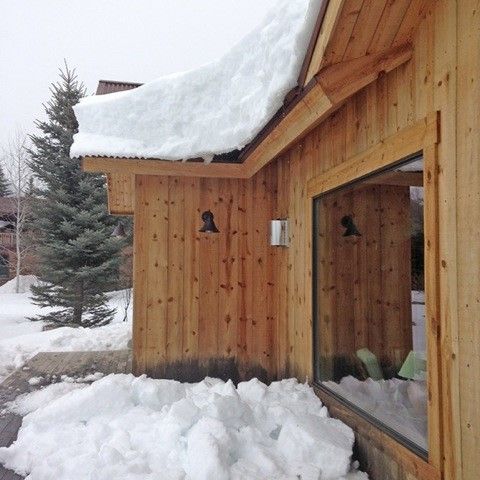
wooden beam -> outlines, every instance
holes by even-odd
[[[132,175],[184,176],[193,177],[216,178],[246,178],[243,165],[239,164],[213,163],[209,164],[200,162],[178,162],[153,159],[136,159],[87,156],[83,158],[82,167],[85,172],[100,172],[109,174]]]
[[[423,186],[423,171],[416,172],[412,171],[392,171],[390,172],[386,172],[385,174],[376,176],[370,179],[366,179],[362,184],[382,185],[399,186],[415,186],[419,187]]]
[[[284,151],[331,114],[338,106],[334,105],[330,100],[319,84],[315,82],[313,87],[307,93],[288,113],[265,137],[244,160],[243,165],[246,170],[248,177],[252,176],[269,163],[278,155]]]
[[[424,158],[424,211],[429,213],[425,215],[424,226],[425,245],[424,250],[424,264],[426,298],[425,311],[427,346],[427,363],[428,367],[427,378],[428,393],[427,398],[429,462],[437,468],[441,468],[443,451],[446,446],[442,440],[442,360],[443,350],[441,324],[440,290],[439,285],[440,266],[439,225],[440,221],[439,208],[440,203],[438,185],[439,168],[438,163],[438,145],[424,146],[423,154]]]
[[[399,66],[407,62],[412,57],[413,49],[411,45],[407,43],[401,46],[392,48],[378,54],[368,54],[356,59],[351,60],[338,63],[324,69],[316,76],[317,80],[322,86],[332,103],[337,104],[341,102],[377,79],[380,73],[390,72]]]
[[[326,49],[331,40],[342,11],[345,0],[332,0],[334,1],[329,1],[316,43],[314,47],[304,81],[304,85],[308,84],[318,71],[320,70],[324,55]]]
[[[305,94],[245,159],[243,164],[248,172],[248,176],[252,176],[276,157],[302,138],[317,125],[341,106],[345,100],[375,80],[381,73],[390,71],[411,59],[413,48],[408,44],[400,47],[395,47],[382,54],[366,55],[360,58],[340,63],[324,69],[312,80],[313,86],[307,89]]]
[[[422,151],[426,145],[433,145],[438,143],[438,113],[434,112],[422,120],[409,127],[403,129],[372,147],[352,157],[341,164],[316,177],[311,178],[307,185],[307,193],[310,198],[320,195],[341,185],[357,180],[393,163],[414,153]]]

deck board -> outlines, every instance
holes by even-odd
[[[6,410],[6,404],[22,394],[37,390],[46,385],[60,381],[62,375],[79,378],[98,372],[106,374],[115,373],[130,373],[132,362],[130,350],[117,350],[113,351],[65,352],[50,352],[40,353],[28,361],[24,367],[15,371],[0,384],[0,447],[5,447],[10,445],[15,441],[23,418]],[[0,465],[0,480],[22,480],[22,477]],[[38,385],[29,385],[28,380],[34,377],[42,377],[42,382]]]

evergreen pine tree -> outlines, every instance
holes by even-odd
[[[9,195],[10,193],[9,184],[3,169],[1,165],[0,166],[0,197],[4,197]]]
[[[111,236],[114,222],[107,212],[105,183],[102,176],[82,173],[79,158],[70,158],[69,151],[78,126],[72,107],[85,95],[85,87],[77,79],[75,72],[66,65],[64,70],[60,70],[60,80],[51,86],[51,98],[44,107],[48,120],[35,122],[42,134],[30,136],[34,147],[30,151],[32,172],[37,179],[36,198],[32,205],[33,214],[32,229],[35,234],[36,252],[39,261],[38,276],[42,283],[32,288],[34,302],[40,306],[59,307],[55,312],[35,318],[55,324],[69,324],[86,326],[103,325],[110,321],[114,312],[107,307],[105,292],[114,285],[118,273],[120,240]]]

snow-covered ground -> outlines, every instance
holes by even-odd
[[[55,384],[17,399],[10,409],[26,414],[16,442],[8,448],[0,448],[0,462],[31,480],[94,480],[109,480],[116,477],[125,480],[257,480],[261,479],[304,480],[366,480],[367,475],[351,470],[351,459],[354,437],[351,429],[338,420],[329,418],[327,411],[311,388],[292,379],[265,385],[256,379],[239,384],[237,389],[232,383],[208,378],[198,384],[184,384],[169,380],[158,380],[121,374],[107,376],[89,385],[66,383]]]
[[[197,384],[186,384],[168,380],[157,380],[125,374],[111,375],[94,374],[80,379],[62,377],[59,382],[48,385],[50,380],[32,378],[29,383],[36,390],[19,397],[6,408],[24,417],[17,441],[8,448],[0,448],[0,463],[31,480],[109,480],[116,477],[125,480],[163,479],[168,480],[246,480],[250,479],[307,480],[365,480],[368,476],[355,470],[351,460],[354,437],[351,429],[338,420],[329,418],[327,411],[311,388],[292,379],[265,385],[256,379],[239,384],[237,388],[231,383],[209,378]],[[120,309],[114,323],[97,329],[64,327],[41,332],[42,323],[28,321],[27,317],[40,313],[40,309],[31,303],[28,291],[34,278],[22,279],[24,293],[14,294],[12,282],[0,288],[0,378],[40,351],[100,350],[125,348],[130,337],[131,322],[122,322],[122,292],[113,292],[108,299],[111,305]]]
[[[34,305],[30,298],[30,286],[36,279],[32,276],[21,277],[22,293],[14,293],[14,279],[0,286],[0,382],[13,370],[22,366],[30,358],[39,352],[56,351],[76,351],[122,349],[126,348],[131,335],[131,307],[129,313],[129,321],[123,323],[123,297],[122,292],[114,292],[109,295],[109,303],[111,307],[117,308],[117,313],[112,324],[103,327],[93,328],[82,328],[62,327],[46,331],[42,331],[44,324],[40,322],[32,322],[27,318],[46,312],[46,310]]]
[[[39,313],[38,307],[32,304],[29,298],[30,294],[30,286],[35,283],[36,279],[33,275],[25,275],[20,277],[20,293],[15,294],[15,278],[0,286],[0,341],[12,337],[41,331],[43,327],[43,322],[32,322],[27,320],[28,317],[32,317]]]

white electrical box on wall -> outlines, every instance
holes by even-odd
[[[288,229],[288,219],[280,219],[276,220],[272,220],[270,226],[270,245],[275,246],[282,246],[287,247],[289,246]]]

